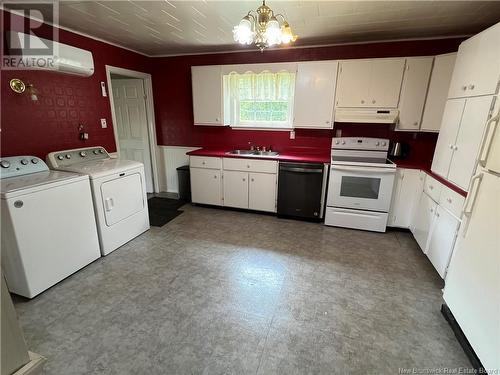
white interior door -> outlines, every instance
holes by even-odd
[[[150,150],[149,137],[145,99],[143,80],[130,78],[131,79],[112,79],[113,101],[115,110],[117,134],[119,143],[120,158],[138,161],[144,164],[145,172],[146,188],[147,192],[154,192],[153,186],[152,167]]]

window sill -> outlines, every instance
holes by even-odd
[[[286,128],[264,127],[259,127],[239,126],[230,126],[231,129],[238,130],[250,130],[269,131],[290,131],[294,130],[293,127]]]

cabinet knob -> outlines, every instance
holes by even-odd
[[[451,198],[447,198],[447,201],[448,203],[452,203],[452,199]]]
[[[434,209],[432,208],[431,207],[430,212],[434,212]]]
[[[436,213],[436,217],[440,217],[440,214],[438,213]]]
[[[468,89],[473,90],[475,87],[475,85],[471,84],[468,86]]]
[[[433,188],[433,185],[429,185],[429,189],[432,190],[433,190],[434,186]]]
[[[463,86],[461,87],[463,91],[467,90],[467,86]]]
[[[219,118],[214,119],[218,122],[219,122]]]
[[[366,102],[363,100],[361,100],[361,104],[364,104]]]
[[[458,150],[458,146],[454,145],[454,149],[455,151]]]
[[[372,103],[375,104],[376,102],[376,100],[372,100]]]
[[[247,168],[250,168],[250,165],[247,165]]]
[[[419,122],[417,121],[413,123],[414,126],[418,126]]]
[[[330,124],[330,120],[329,122],[328,120],[324,123],[329,124]]]
[[[244,178],[241,180],[246,181],[246,179]]]
[[[254,179],[252,177],[251,182],[254,182]]]
[[[203,160],[202,165],[205,165],[207,163],[204,161]]]
[[[455,145],[451,144],[450,143],[449,148],[453,150],[454,146]]]
[[[217,175],[214,175],[214,179],[217,179]]]

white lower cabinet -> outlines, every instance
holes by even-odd
[[[435,215],[435,211],[437,207],[437,203],[432,200],[426,193],[422,192],[416,209],[411,228],[411,230],[415,239],[424,253],[427,251],[427,245],[433,222]]]
[[[215,205],[222,205],[222,194],[221,171],[214,169],[194,168],[190,168],[191,188],[192,202],[197,203]]]
[[[206,204],[271,212],[276,212],[277,179],[278,165],[277,161],[236,158],[225,158],[190,156],[191,187],[192,199],[194,203]]]
[[[446,210],[439,206],[437,208],[434,221],[428,242],[426,254],[429,259],[441,277],[444,279],[451,256],[460,223],[458,219]]]
[[[250,180],[249,184],[248,207],[253,210],[272,212],[276,212],[276,198],[277,178],[277,174],[255,173],[250,173],[249,176]]]
[[[248,173],[244,172],[234,171],[224,171],[223,183],[224,191],[224,206],[239,208],[248,208],[249,204],[249,198]]]
[[[408,169],[398,168],[396,174],[390,211],[389,213],[388,226],[404,228],[409,228],[410,226],[416,204],[419,197],[419,193],[422,189],[424,180],[423,173],[416,169]]]

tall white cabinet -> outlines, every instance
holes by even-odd
[[[294,115],[293,124],[294,128],[333,128],[333,118],[335,93],[338,65],[338,61],[313,61],[309,62],[298,62],[297,69],[294,104]]]
[[[471,177],[474,172],[476,165],[480,147],[487,123],[498,106],[497,97],[493,96],[481,96],[476,97],[453,99],[449,99],[446,104],[443,116],[441,130],[438,140],[432,165],[432,171],[448,180],[464,190],[468,190],[469,182]]]
[[[470,38],[462,43],[459,48],[458,55],[449,89],[448,98],[454,98],[487,95],[493,95],[498,92],[498,80],[500,76],[500,55],[499,51],[500,41],[500,22],[490,28]]]

